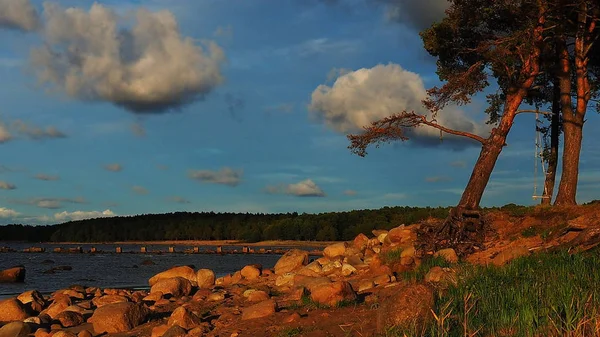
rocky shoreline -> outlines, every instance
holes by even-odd
[[[104,289],[74,285],[45,296],[34,290],[0,302],[0,337],[34,336],[79,337],[106,335],[111,336],[149,336],[153,337],[196,336],[275,336],[301,330],[303,336],[335,336],[343,333],[347,335],[373,336],[391,326],[422,324],[431,319],[430,311],[434,303],[434,286],[456,282],[453,269],[434,267],[428,270],[424,283],[405,281],[402,275],[420,266],[424,258],[436,257],[450,264],[459,261],[456,254],[451,248],[420,257],[415,247],[419,225],[397,227],[389,231],[373,231],[373,238],[360,234],[353,241],[337,243],[326,247],[321,258],[310,261],[308,252],[296,249],[288,250],[271,270],[258,265],[248,265],[234,273],[216,279],[213,270],[205,269],[194,270],[191,266],[177,266],[153,276],[149,281],[150,290]]]

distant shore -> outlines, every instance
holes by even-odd
[[[127,241],[105,242],[43,242],[43,244],[49,244],[58,245],[62,244],[77,245],[100,245],[104,244],[127,245],[173,245],[196,246],[229,246],[270,247],[274,246],[293,247],[323,247],[338,242],[336,241],[305,241],[283,240],[274,240],[249,243],[237,240],[165,240],[161,241]]]

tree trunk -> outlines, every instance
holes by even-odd
[[[584,120],[590,95],[590,88],[587,68],[588,60],[586,53],[586,49],[589,44],[588,38],[586,34],[587,27],[587,8],[585,2],[582,2],[578,17],[578,29],[574,46],[575,62],[577,106],[574,112],[570,98],[571,88],[570,69],[564,67],[569,67],[568,51],[566,49],[566,45],[562,43],[562,52],[561,59],[562,71],[570,70],[566,73],[561,74],[561,103],[567,104],[566,95],[569,95],[568,100],[568,109],[570,113],[563,109],[564,148],[563,153],[562,174],[557,197],[555,205],[576,205],[576,196],[578,180],[580,154],[582,141]],[[569,80],[568,91],[562,89],[563,83]]]
[[[547,159],[548,165],[546,173],[543,196],[541,202],[542,205],[551,205],[555,185],[558,160],[558,154],[560,126],[560,85],[557,77],[555,77],[553,88],[553,95],[552,114],[550,130],[550,147],[549,156]]]

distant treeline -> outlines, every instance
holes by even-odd
[[[308,240],[313,241],[350,240],[360,233],[369,233],[374,229],[388,229],[404,224],[411,224],[430,217],[443,218],[447,216],[449,208],[386,207],[376,210],[361,210],[315,214],[299,214],[295,213],[275,214],[253,214],[204,212],[200,213],[182,212],[162,214],[152,214],[83,220],[48,226],[14,225],[0,226],[0,241],[61,242],[157,241],[162,240],[243,240],[249,242],[265,240]]]

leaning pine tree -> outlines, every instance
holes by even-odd
[[[444,19],[421,33],[425,48],[431,55],[437,58],[437,74],[445,85],[428,90],[429,98],[424,101],[425,106],[430,109],[434,118],[445,107],[450,104],[464,105],[470,103],[472,96],[489,86],[489,77],[495,78],[501,91],[502,101],[494,103],[501,105],[498,121],[487,139],[475,134],[447,128],[426,116],[407,111],[401,112],[374,122],[360,134],[347,136],[351,142],[349,149],[363,157],[369,144],[377,145],[396,140],[408,140],[406,129],[425,125],[456,136],[467,137],[481,143],[481,151],[459,203],[451,212],[443,227],[437,234],[436,246],[451,246],[463,251],[472,247],[476,243],[469,239],[469,232],[478,231],[479,227],[471,228],[474,223],[470,219],[479,217],[477,212],[484,191],[522,102],[526,98],[540,71],[540,55],[543,47],[547,9],[545,0],[501,0],[492,2],[485,0],[452,0]]]

